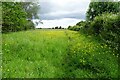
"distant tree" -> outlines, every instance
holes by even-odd
[[[68,26],[68,30],[69,29],[73,26]]]
[[[43,29],[41,28],[36,28],[39,29]]]
[[[58,26],[56,26],[55,29],[58,29]]]
[[[51,28],[54,29],[54,27]]]
[[[59,28],[60,29],[62,29],[61,25]]]
[[[114,2],[114,0],[103,0],[105,1],[101,0],[91,0],[91,3],[89,4],[89,8],[86,14],[87,16],[86,15],[87,20],[93,20],[94,18],[95,17],[101,14],[106,12],[110,13],[113,12],[111,13],[116,13],[120,11],[120,2]],[[118,0],[116,0],[116,1],[117,1]]]

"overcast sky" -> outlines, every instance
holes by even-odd
[[[90,1],[91,0],[40,0],[40,6],[41,6],[39,14],[41,21],[42,19],[43,24],[39,24],[39,25],[35,27],[39,28],[37,27],[48,28],[52,27],[61,26],[66,28],[70,25],[75,25],[76,23],[82,21],[80,20],[85,20],[85,15],[86,11],[88,8]]]

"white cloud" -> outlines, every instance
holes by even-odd
[[[41,4],[40,13],[40,18],[44,24],[39,24],[39,25],[35,27],[39,28],[38,27],[46,28],[60,26],[67,28],[70,25],[74,25],[81,20],[84,20],[86,15],[85,14],[88,8],[90,1],[91,0],[40,0],[40,6]]]

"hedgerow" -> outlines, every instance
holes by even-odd
[[[95,17],[93,21],[84,21],[83,23],[83,21],[76,24],[76,26],[70,27],[70,30],[74,30],[77,31],[75,30],[79,27],[78,26],[80,27],[79,31],[84,33],[88,35],[92,35],[100,38],[100,40],[101,40],[107,44],[111,47],[117,52],[115,53],[119,53],[119,50],[118,52],[120,45],[120,15],[119,13],[115,14],[111,13],[105,13],[101,15]]]
[[[101,39],[102,40],[106,43],[110,45],[115,51],[118,51],[118,49],[120,46],[120,41],[119,43],[120,39],[120,25],[119,27],[120,23],[120,15],[119,14],[105,13],[106,14],[102,14],[102,16],[99,16],[95,17],[95,18],[91,23],[90,28],[93,33],[94,34],[100,37]]]

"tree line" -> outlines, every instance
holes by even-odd
[[[37,12],[38,12],[40,4],[39,6],[39,3],[35,2],[36,3],[30,2],[2,2],[2,33],[13,32],[19,31],[23,30],[34,29],[35,27],[32,21],[32,19],[36,18],[39,19]]]

